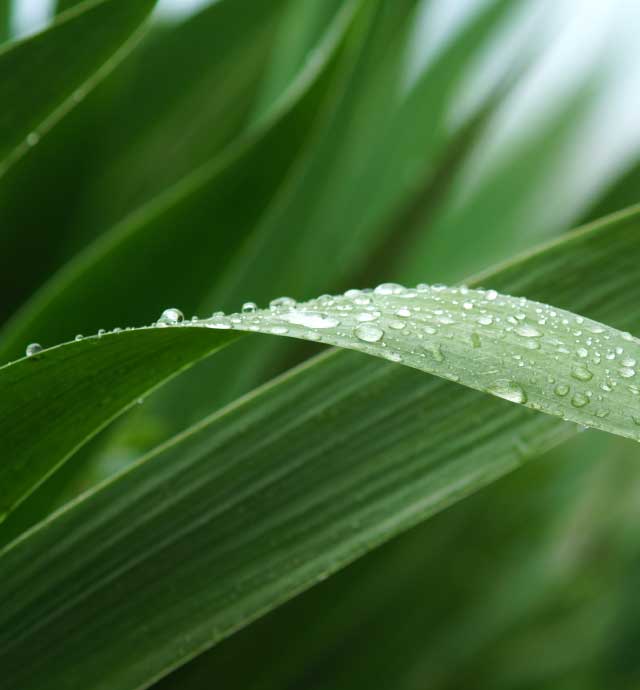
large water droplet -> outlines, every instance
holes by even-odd
[[[339,325],[340,321],[323,313],[308,311],[293,311],[281,315],[282,319],[290,323],[316,329],[322,329],[335,327]]]
[[[182,311],[176,308],[168,308],[163,311],[158,321],[158,325],[174,325],[179,323],[183,321],[184,317]]]
[[[43,348],[39,343],[30,343],[26,348],[25,353],[27,357],[33,357],[37,355],[42,352]]]
[[[377,326],[365,323],[360,325],[355,328],[354,332],[357,338],[365,342],[369,342],[371,343],[380,341],[384,335],[384,331]]]
[[[384,283],[379,285],[374,289],[374,293],[380,295],[393,295],[400,294],[405,291],[405,288],[401,285],[394,283]]]
[[[619,375],[623,378],[632,378],[636,375],[636,371],[633,369],[629,367],[622,367],[619,371]]]
[[[523,388],[517,383],[511,380],[503,379],[495,382],[488,390],[491,393],[497,396],[515,403],[523,404],[527,402],[527,397]]]

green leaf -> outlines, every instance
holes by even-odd
[[[126,55],[142,34],[137,29],[154,5],[156,0],[135,0],[125,3],[114,0],[92,0],[67,13],[46,30],[29,38],[9,44],[0,49],[0,101],[3,105],[0,115],[0,177],[21,157],[27,153],[84,95]],[[36,90],[23,88],[35,74],[39,76],[39,86]]]
[[[64,345],[47,350],[45,355],[40,355],[0,368],[0,394],[11,414],[3,416],[0,425],[3,436],[0,440],[0,454],[5,460],[0,468],[0,517],[8,511],[52,472],[81,445],[138,398],[208,353],[212,352],[234,339],[234,335],[224,332],[213,338],[204,333],[185,338],[186,332],[137,330],[132,332],[106,334],[75,343],[73,348]]]
[[[12,0],[0,0],[0,44],[10,38],[10,31],[11,27],[10,24],[11,20]]]
[[[5,677],[25,689],[47,682],[125,688],[142,686],[392,536],[518,466],[525,459],[575,434],[574,426],[404,367],[347,352],[320,357],[227,409],[53,517],[9,547],[0,559],[5,601],[0,609]],[[627,269],[638,261],[638,212],[634,210],[576,234],[482,279],[502,289],[557,303],[622,327],[637,327],[640,322],[638,286]],[[188,339],[231,333],[194,327],[129,332],[113,336],[129,343],[144,334],[151,339],[170,333]],[[4,369],[21,371],[82,347],[102,349],[98,340],[70,344],[46,353],[41,362],[22,362]],[[583,290],[583,275],[598,275],[597,290]],[[73,650],[73,663],[64,663],[69,650]]]

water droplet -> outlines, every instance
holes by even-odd
[[[519,335],[523,337],[530,338],[537,338],[542,336],[541,332],[533,326],[529,324],[521,324],[515,328],[515,332]],[[517,318],[520,315],[516,315]]]
[[[487,391],[497,396],[515,403],[523,404],[527,402],[527,397],[523,388],[514,381],[503,379],[495,382]]]
[[[588,357],[589,353],[587,349],[582,347],[577,349],[577,354],[580,358],[584,358]]]
[[[168,308],[163,311],[158,321],[158,325],[174,325],[182,322],[184,318],[182,311],[176,308]]]
[[[393,295],[400,294],[405,291],[405,288],[401,285],[394,283],[384,283],[379,285],[374,289],[374,293],[380,295]]]
[[[293,298],[285,296],[270,300],[269,307],[272,310],[277,310],[287,308],[285,309],[290,309],[295,308],[296,302]]]
[[[423,327],[423,331],[429,335],[433,335],[437,333],[437,329],[431,326],[427,325]]]
[[[29,133],[26,139],[26,142],[28,146],[32,147],[38,144],[40,140],[40,137],[38,133],[34,131],[34,132]]]
[[[30,343],[26,348],[25,353],[27,357],[34,357],[41,353],[43,349],[39,343]]]
[[[442,316],[438,318],[438,322],[444,325],[450,325],[455,324],[455,320],[447,316]]]
[[[395,320],[388,323],[389,327],[395,330],[400,330],[404,329],[406,324],[405,323],[400,321]]]
[[[402,358],[400,354],[395,352],[387,352],[386,354],[385,352],[385,357],[389,360],[393,362],[402,362]]]
[[[590,370],[586,367],[581,365],[575,365],[571,371],[571,376],[576,379],[580,381],[588,381],[592,379],[593,375]]]
[[[106,330],[104,329],[99,329],[97,334],[99,338],[106,334]]]
[[[255,302],[246,302],[241,306],[241,311],[244,313],[253,313],[257,310],[257,306]]]
[[[564,384],[559,384],[555,387],[554,392],[555,394],[560,397],[565,397],[568,393],[570,389],[568,385]]]
[[[357,338],[365,342],[369,342],[371,343],[380,341],[384,335],[384,331],[377,326],[368,324],[364,324],[357,326],[354,332]]]
[[[435,361],[440,362],[445,362],[445,357],[439,344],[429,344],[425,345],[424,349]]]
[[[474,306],[472,302],[468,302],[468,301],[463,303],[463,309],[468,310],[474,309],[473,308]]]
[[[498,294],[495,290],[491,289],[487,291],[485,296],[487,300],[492,301],[493,301],[497,298]]]
[[[636,360],[630,357],[625,357],[627,358],[622,359],[621,364],[625,367],[629,367],[631,368],[636,366]]]
[[[83,335],[81,334],[77,334],[74,339],[75,341],[79,341],[83,340]]]
[[[408,308],[404,307],[402,307],[395,312],[396,316],[402,317],[404,318],[409,317],[411,316],[411,312]]]
[[[335,327],[339,325],[340,321],[323,313],[308,311],[293,311],[281,315],[281,319],[293,324],[315,329],[322,329]]]
[[[380,316],[380,312],[378,311],[371,312],[367,311],[363,311],[356,315],[356,320],[363,322],[368,322],[376,320]]]
[[[270,329],[271,334],[272,333],[278,335],[283,335],[288,333],[288,329],[284,327],[280,326],[275,326]]]
[[[477,320],[479,324],[487,326],[493,324],[493,317],[489,315],[480,316]]]
[[[580,408],[586,406],[589,402],[589,398],[585,395],[579,392],[576,392],[571,399],[572,406],[576,408]]]
[[[636,371],[632,368],[628,367],[624,367],[619,370],[619,375],[624,378],[632,378],[636,375]]]

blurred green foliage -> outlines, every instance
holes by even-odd
[[[102,329],[149,324],[170,304],[204,317],[215,310],[237,310],[246,299],[263,304],[284,293],[303,300],[321,293],[384,282],[456,282],[544,241],[557,238],[572,227],[640,201],[639,131],[625,131],[624,153],[606,162],[598,157],[607,148],[619,150],[616,114],[602,115],[621,64],[611,47],[584,70],[550,60],[567,27],[545,25],[546,7],[500,0],[460,4],[463,19],[447,23],[446,0],[219,0],[176,22],[156,15],[140,27],[153,2],[58,1],[59,17],[39,36],[13,43],[10,34],[10,3],[0,0],[0,171],[0,352],[2,364],[18,357],[31,340],[51,345]],[[638,608],[635,591],[640,571],[637,446],[590,431],[388,543],[156,682],[158,688],[356,688],[629,689],[640,685]],[[2,525],[2,542],[8,541],[97,483],[121,471],[163,442],[318,352],[318,347],[271,339],[247,339],[183,374],[85,445]],[[560,86],[538,87],[550,64]],[[599,290],[598,274],[584,278],[584,291]]]

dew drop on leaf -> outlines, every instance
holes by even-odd
[[[25,353],[27,357],[33,357],[39,354],[43,350],[42,346],[38,343],[30,343],[26,348]]]
[[[355,328],[354,333],[359,340],[372,343],[374,342],[378,342],[384,337],[384,331],[377,326],[368,324],[361,324]]]
[[[593,375],[591,371],[585,366],[579,365],[575,365],[571,371],[571,376],[577,380],[582,381],[588,381],[592,379]]]
[[[487,391],[497,396],[515,403],[518,403],[522,404],[527,402],[527,397],[523,388],[517,383],[511,380],[503,379],[495,382]]]
[[[171,307],[173,308],[168,308],[163,311],[158,322],[159,325],[163,324],[166,325],[174,325],[180,323],[184,320],[184,316],[181,310]]]

